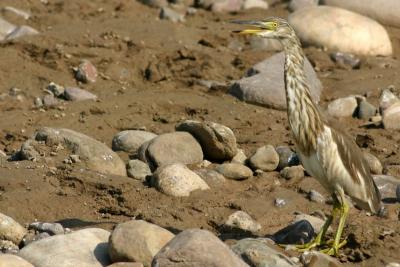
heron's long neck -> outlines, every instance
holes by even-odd
[[[294,34],[292,37],[282,41],[285,52],[285,61],[284,74],[288,116],[289,124],[298,147],[304,155],[309,155],[316,147],[318,134],[323,130],[323,123],[319,111],[312,99],[307,80],[305,75],[304,66],[305,57],[302,50],[300,42]]]

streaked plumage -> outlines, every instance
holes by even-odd
[[[332,248],[326,251],[329,254],[336,254],[340,246],[340,239],[348,209],[345,197],[347,195],[361,208],[374,213],[378,213],[381,206],[380,195],[370,173],[369,167],[364,159],[361,151],[352,139],[336,127],[326,119],[312,100],[304,69],[304,55],[300,42],[293,29],[285,20],[278,18],[270,18],[260,21],[237,21],[235,23],[253,25],[256,29],[240,31],[242,33],[255,35],[266,38],[272,38],[280,40],[284,48],[285,54],[285,62],[284,71],[288,120],[298,153],[305,169],[322,184],[327,191],[332,194],[335,201],[334,211],[324,226],[321,232],[309,247],[310,248],[323,245],[322,239],[334,216],[340,212],[340,224]]]

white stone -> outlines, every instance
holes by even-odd
[[[350,97],[339,98],[329,103],[327,110],[329,115],[333,117],[339,118],[342,117],[351,117],[354,113],[357,107],[357,101],[355,97],[353,96],[348,96]]]
[[[226,220],[225,225],[230,227],[233,228],[238,228],[245,231],[256,232],[260,230],[261,229],[261,225],[253,219],[250,215],[245,212],[241,211],[236,211],[228,217],[227,222]]]
[[[321,6],[300,9],[289,15],[288,20],[295,30],[297,34],[303,43],[321,47],[325,47],[330,50],[369,56],[388,56],[392,54],[392,46],[387,32],[384,27],[372,19],[344,9],[333,7]]]

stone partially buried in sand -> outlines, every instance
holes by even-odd
[[[252,232],[256,232],[260,230],[261,229],[261,225],[250,216],[250,215],[243,211],[236,211],[228,217],[227,222],[226,220],[225,225],[229,227],[234,229],[237,228],[246,231]]]
[[[64,96],[66,100],[73,101],[95,100],[97,100],[97,96],[95,95],[94,94],[82,89],[74,87],[66,87],[64,92]]]
[[[334,7],[322,6],[318,6],[301,9],[289,15],[288,20],[295,30],[301,41],[305,44],[313,45],[321,47],[325,47],[330,50],[369,56],[388,56],[392,54],[392,46],[387,32],[384,27],[372,19],[344,9]]]
[[[171,232],[154,224],[149,223],[141,220],[131,220],[117,225],[110,237],[109,244],[109,252],[112,262],[123,261],[127,261],[142,262],[146,266],[151,266],[151,262],[153,258],[165,244],[169,242],[174,236]]]
[[[278,166],[279,162],[279,156],[275,149],[272,145],[267,145],[257,149],[255,153],[249,158],[249,163],[251,167],[255,170],[259,169],[263,171],[271,171],[275,170]]]
[[[35,266],[42,267],[69,267],[73,266],[86,267],[102,267],[111,263],[108,254],[108,241],[110,234],[108,231],[98,228],[88,228],[64,235],[57,235],[36,241],[21,249],[18,255],[31,263]]]
[[[234,82],[230,88],[229,93],[243,101],[280,110],[286,110],[286,101],[284,79],[284,60],[285,54],[281,52],[270,57],[252,67],[248,72],[248,76]],[[304,65],[307,79],[309,82],[311,95],[315,102],[319,102],[322,89],[322,85],[308,59],[306,59]]]
[[[198,266],[229,267],[248,267],[248,265],[244,262],[225,244],[209,231],[197,229],[188,229],[180,233],[162,248],[153,259],[152,266],[167,267],[173,267],[177,266],[177,262],[183,262],[182,266]]]
[[[113,137],[112,144],[112,149],[115,151],[123,151],[134,154],[137,153],[138,150],[142,144],[156,137],[157,137],[157,135],[153,133],[145,131],[135,130],[126,130],[118,133]]]
[[[228,179],[237,180],[242,180],[250,178],[253,174],[252,170],[246,166],[239,163],[226,163],[219,165],[214,169]]]
[[[34,137],[36,141],[45,141],[46,145],[51,146],[60,144],[71,150],[73,154],[79,155],[79,158],[86,164],[88,168],[102,173],[126,176],[126,170],[125,163],[121,160],[119,156],[104,144],[86,135],[69,129],[59,128],[50,128],[46,127],[37,131]]]

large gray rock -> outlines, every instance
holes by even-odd
[[[86,163],[88,168],[104,173],[117,175],[126,176],[126,170],[124,162],[120,158],[119,156],[104,144],[86,135],[69,129],[59,128],[49,128],[45,127],[37,131],[34,138],[38,141],[45,141],[46,145],[51,146],[60,144],[71,150],[73,154],[79,155],[79,159]]]
[[[33,265],[22,258],[15,255],[9,254],[4,254],[0,253],[0,267],[34,267]]]
[[[275,170],[278,166],[279,162],[279,156],[275,149],[272,145],[267,145],[257,149],[255,153],[249,158],[249,162],[250,166],[254,169],[259,169],[263,171],[271,171]]]
[[[230,160],[236,155],[237,151],[237,147],[235,135],[231,129],[223,125],[217,123],[211,122],[202,122],[190,120],[187,120],[175,126],[177,131],[185,131],[191,133],[199,142],[204,152],[204,156],[208,159],[213,160]]]
[[[174,236],[171,232],[154,224],[149,223],[141,220],[131,220],[117,225],[110,237],[109,244],[109,253],[110,257],[113,262],[124,261],[129,261],[142,262],[146,266],[151,266],[151,262],[153,258],[165,244],[169,242]]]
[[[249,70],[248,75],[249,76],[237,81],[230,87],[229,92],[231,94],[243,101],[281,110],[286,110],[286,101],[284,79],[284,53],[280,52],[255,65]],[[322,89],[322,85],[317,76],[310,62],[306,59],[305,62],[305,70],[307,79],[310,85],[311,95],[315,102],[319,102]]]
[[[13,242],[14,244],[19,245],[23,238],[27,232],[27,230],[23,227],[20,224],[10,217],[1,213],[0,214],[0,239],[3,240],[8,240]]]
[[[297,265],[286,256],[273,248],[273,241],[269,239],[263,238],[246,238],[239,241],[234,245],[232,246],[232,250],[251,266],[256,267],[293,267]]]
[[[295,30],[297,34],[303,43],[316,46],[325,47],[330,50],[369,56],[388,56],[392,54],[392,46],[387,32],[383,26],[371,19],[344,9],[333,7],[321,6],[313,7],[300,9],[289,15],[288,20]]]
[[[173,267],[177,266],[194,267],[244,267],[249,265],[245,263],[221,241],[209,231],[197,229],[188,229],[180,233],[162,248],[160,252],[154,257],[152,265],[154,267]]]
[[[155,134],[150,132],[137,130],[126,130],[116,134],[113,138],[112,143],[112,149],[115,151],[124,151],[130,153],[135,154],[143,143],[144,143],[158,136]]]
[[[192,164],[197,164],[202,162],[203,158],[203,153],[200,145],[192,135],[186,132],[174,132],[160,135],[150,141],[143,144],[139,150],[139,158],[143,161],[148,163],[151,168],[155,169],[158,167],[175,163]]]
[[[400,1],[396,0],[368,0],[368,3],[364,0],[322,0],[322,3],[326,5],[335,6],[349,10],[372,18],[384,24],[393,26],[400,27],[400,17],[398,12],[400,9]]]
[[[31,263],[37,267],[77,267],[101,267],[110,264],[108,253],[108,246],[109,232],[99,228],[88,228],[64,235],[57,235],[36,241],[21,249],[18,255]]]
[[[160,191],[168,195],[173,196],[180,197],[189,196],[192,191],[199,190],[206,190],[210,188],[199,175],[192,171],[184,165],[179,163],[169,165],[165,165],[157,169],[153,176],[152,180],[152,184]]]

